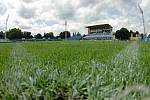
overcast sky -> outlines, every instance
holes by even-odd
[[[59,34],[62,31],[64,31],[64,25],[65,19],[68,20],[68,30],[72,32],[78,32],[78,31],[83,34],[87,34],[87,29],[84,27],[88,25],[101,24],[107,23],[113,26],[115,32],[119,28],[124,27],[134,30],[137,30],[141,32],[143,32],[142,21],[139,9],[137,5],[139,3],[143,10],[144,10],[146,23],[147,32],[150,32],[150,28],[149,30],[150,24],[150,0],[0,0],[0,30],[3,30],[5,25],[3,19],[4,21],[9,13],[10,16],[8,26],[9,29],[15,27],[20,28],[25,31],[30,31],[34,33],[41,32],[39,33],[49,32],[51,31],[55,33],[55,35]]]

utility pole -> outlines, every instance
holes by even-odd
[[[138,6],[140,10],[140,12],[142,16],[143,28],[144,35],[146,35],[146,31],[145,22],[144,14],[143,10],[139,4],[138,5]]]
[[[7,38],[7,33],[6,35],[7,29],[7,28],[9,17],[9,13],[6,19],[6,23],[4,24],[6,24],[5,29],[5,41]]]
[[[65,20],[65,40],[67,40],[67,20]]]

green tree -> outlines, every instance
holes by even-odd
[[[75,36],[74,32],[73,31],[73,36]]]
[[[18,28],[14,28],[10,30],[5,34],[7,34],[7,38],[11,40],[17,39],[21,39],[23,36],[22,31]]]
[[[65,39],[65,35],[66,33],[68,39],[71,35],[69,31],[63,31],[65,32],[61,32],[59,36],[60,36],[61,39]]]
[[[132,36],[135,37],[136,36],[135,31],[134,33],[131,29],[130,32],[130,34],[134,35]]]
[[[134,32],[131,30],[130,29],[130,34],[133,34],[133,37],[135,37],[140,34],[138,31]]]
[[[141,34],[137,31],[134,33],[137,35]]]
[[[130,29],[130,34],[134,34],[135,33],[131,30]]]
[[[78,31],[77,36],[81,36],[81,35]]]
[[[131,35],[131,34],[128,30],[127,28],[122,28],[119,30],[117,30],[115,35],[116,39],[123,40],[128,40]]]
[[[114,35],[117,33],[115,32],[111,33]]]
[[[42,35],[39,33],[33,37],[37,38],[35,39],[42,39]]]
[[[50,39],[54,38],[54,36],[53,32],[48,32],[50,33],[44,33],[44,37],[47,38],[52,38]]]
[[[28,39],[34,38],[33,37],[33,35],[32,37],[31,32],[23,32],[23,38]]]
[[[4,34],[2,30],[0,33],[0,39],[4,39]]]
[[[141,38],[143,41],[144,37],[144,34],[141,34]]]

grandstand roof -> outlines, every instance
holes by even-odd
[[[98,29],[108,29],[113,28],[111,25],[107,24],[102,24],[98,25],[88,26],[85,28]]]

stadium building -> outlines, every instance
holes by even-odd
[[[89,26],[85,27],[88,28],[88,35],[84,37],[84,39],[89,40],[113,40],[113,36],[112,31],[113,27],[111,25],[107,24],[103,24],[99,25]]]

